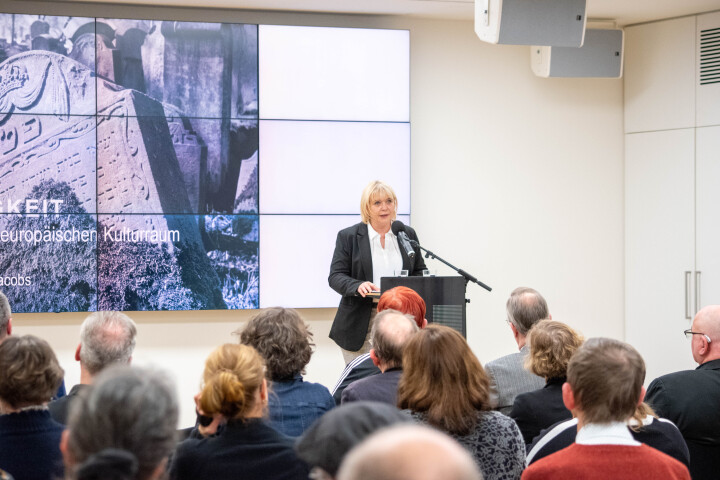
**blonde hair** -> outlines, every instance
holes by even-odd
[[[370,222],[370,205],[375,198],[386,195],[392,198],[395,205],[395,215],[397,212],[398,201],[395,193],[391,187],[385,183],[376,180],[369,183],[364,189],[361,196],[360,204],[360,208],[362,220],[366,224]]]
[[[213,351],[207,359],[203,376],[204,384],[200,395],[199,404],[204,413],[209,416],[218,413],[230,419],[245,418],[255,405],[255,393],[261,388],[265,374],[265,364],[260,354],[253,348],[247,345],[225,344]]]
[[[580,334],[564,323],[552,320],[542,320],[531,329],[528,335],[529,354],[525,361],[525,367],[533,373],[546,379],[566,377],[568,365],[572,356],[583,343],[583,338]]]

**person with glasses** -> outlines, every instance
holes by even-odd
[[[686,441],[690,454],[690,471],[694,480],[703,479],[716,479],[720,469],[720,305],[712,305],[704,308],[696,314],[690,329],[683,331],[689,341],[693,358],[699,366],[694,370],[676,372],[656,378],[648,388],[645,400],[660,416],[668,419],[676,424]]]

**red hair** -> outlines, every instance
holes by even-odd
[[[377,311],[380,312],[386,309],[393,309],[405,314],[409,314],[413,316],[419,328],[423,328],[426,311],[426,306],[425,302],[420,295],[410,288],[403,286],[398,286],[384,292],[380,298],[377,307]]]

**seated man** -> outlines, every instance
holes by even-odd
[[[342,463],[337,478],[341,480],[403,480],[407,479],[420,480],[482,480],[483,477],[470,454],[452,438],[436,430],[417,425],[402,425],[388,428],[373,435],[351,451]]]
[[[412,317],[391,309],[378,313],[372,328],[370,355],[375,365],[381,370],[382,374],[368,377],[354,382],[347,387],[342,395],[342,403],[362,400],[383,402],[396,406],[398,383],[402,374],[402,359],[405,346],[413,334],[419,330]]]
[[[676,372],[656,378],[648,388],[646,400],[659,415],[675,423],[685,439],[690,453],[690,470],[694,480],[717,479],[720,471],[720,391],[720,304],[704,307],[696,316],[690,329],[684,333],[691,339],[691,349],[694,360],[699,366],[694,370]]]
[[[515,397],[519,394],[537,390],[545,387],[545,380],[524,368],[524,362],[530,350],[526,344],[526,338],[531,328],[542,319],[552,319],[546,302],[540,293],[531,288],[519,287],[512,292],[506,303],[507,320],[519,351],[499,358],[485,364],[485,369],[490,378],[493,396],[492,402],[497,410],[506,415],[510,414],[514,403]]]
[[[99,373],[109,366],[117,363],[124,364],[130,364],[135,346],[137,329],[134,321],[122,312],[110,311],[98,311],[90,314],[83,322],[80,329],[80,340],[75,353],[75,360],[79,362],[80,370],[80,383],[74,386],[67,395],[53,401],[48,405],[52,418],[59,423],[66,424],[71,404],[75,402],[81,391],[88,388]]]
[[[522,480],[551,479],[578,479],[596,480],[615,479],[621,480],[656,479],[691,479],[687,467],[673,458],[635,440],[627,429],[626,422],[634,413],[638,404],[643,401],[645,368],[643,359],[635,349],[620,341],[596,337],[587,341],[573,356],[568,367],[567,383],[563,384],[563,402],[578,420],[578,432],[575,444],[534,463],[525,470],[522,476]]]
[[[393,309],[405,314],[409,314],[413,316],[418,327],[422,329],[427,325],[425,301],[413,290],[404,286],[398,286],[384,292],[380,298],[377,307],[378,312],[388,309]],[[349,384],[360,379],[381,373],[370,358],[370,354],[366,353],[357,357],[346,366],[332,392],[336,404],[341,404],[342,393]]]
[[[303,381],[303,375],[313,352],[312,334],[306,324],[296,310],[276,307],[262,310],[247,323],[243,328],[235,332],[240,334],[240,343],[254,348],[265,360],[267,377],[272,383],[268,404],[270,425],[280,432],[292,437],[300,436],[312,423],[326,412],[335,407],[335,403],[327,388],[321,384]]]

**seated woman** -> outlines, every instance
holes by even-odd
[[[458,441],[471,453],[486,480],[519,479],[524,468],[525,448],[520,431],[513,420],[498,412],[492,411],[489,399],[490,388],[487,374],[461,334],[447,326],[430,325],[415,334],[406,346],[403,356],[404,371],[398,387],[398,407],[408,409],[415,419],[446,432]]]
[[[567,367],[571,357],[583,342],[582,337],[566,324],[552,320],[542,320],[531,329],[528,335],[529,354],[526,360],[525,368],[534,374],[544,378],[547,382],[544,388],[516,396],[509,416],[515,420],[523,435],[525,443],[529,445],[542,430],[558,422],[572,418],[571,412],[565,407],[562,397],[562,386],[566,380]]]
[[[152,480],[164,478],[168,458],[176,446],[176,431],[179,415],[175,387],[168,379],[167,373],[149,369],[119,365],[110,367],[103,371],[90,388],[85,390],[72,405],[67,429],[63,435],[61,446],[66,466],[66,478],[70,480]]]
[[[204,383],[201,391],[196,397],[199,413],[213,418],[213,423],[204,432],[211,433],[217,428],[217,434],[203,438],[190,437],[178,445],[170,470],[170,478],[177,480],[214,480],[228,478],[241,478],[245,480],[307,480],[308,468],[294,453],[292,439],[280,433],[265,423],[263,419],[268,404],[268,390],[263,359],[253,348],[245,345],[225,344],[213,351],[207,359],[203,376]]]
[[[240,333],[240,343],[255,348],[264,359],[267,368],[266,376],[272,382],[268,401],[270,425],[285,435],[296,437],[300,435],[318,418],[335,406],[334,400],[326,387],[317,383],[305,382],[302,376],[313,352],[312,334],[296,310],[277,307],[265,309],[252,318]]]
[[[62,381],[64,372],[50,346],[46,341],[31,335],[9,336],[0,345],[0,468],[5,470],[17,480],[49,480],[53,478],[62,478],[64,469],[59,445],[64,426],[51,419],[47,405]]]

